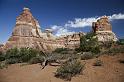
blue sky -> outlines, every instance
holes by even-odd
[[[54,34],[58,35],[62,34],[78,32],[80,31],[87,32],[91,31],[91,22],[95,20],[101,16],[106,15],[110,17],[111,22],[113,29],[113,30],[117,36],[121,38],[124,37],[124,0],[0,0],[0,43],[5,43],[11,35],[13,29],[15,25],[16,17],[21,13],[23,8],[25,7],[29,7],[34,17],[39,21],[41,28],[42,31],[47,28],[51,28],[54,30]]]

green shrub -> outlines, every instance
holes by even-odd
[[[100,49],[98,45],[97,47],[93,47],[91,48],[91,52],[96,54],[100,53]]]
[[[115,43],[114,41],[107,41],[103,43],[102,42],[101,46],[106,49],[108,49],[112,47]]]
[[[92,58],[96,56],[92,53],[90,52],[83,52],[83,54],[81,54],[81,60],[93,59]]]
[[[103,62],[102,61],[97,59],[93,65],[94,66],[102,66],[103,64]]]
[[[20,63],[19,59],[15,58],[9,58],[11,59],[6,59],[7,64],[11,64]]]
[[[115,47],[111,48],[104,52],[104,54],[112,55],[116,55],[118,53],[124,53],[124,46],[117,46],[119,47]]]
[[[6,51],[7,52],[3,54],[3,52],[1,56],[0,54],[0,61],[2,61],[2,63],[0,63],[0,68],[2,68],[6,66],[6,64],[9,65],[7,64],[12,64],[25,62],[29,63],[28,62],[31,64],[38,63],[43,61],[43,56],[45,56],[45,54],[41,51],[36,50],[31,48],[19,48],[21,49],[15,48],[11,48],[13,49],[9,49]]]
[[[36,56],[39,52],[37,50],[30,48],[21,48],[20,51],[20,53],[19,53],[21,57],[20,58],[22,62],[28,62],[31,58],[36,57]]]
[[[5,56],[6,59],[16,58],[20,58],[19,51],[17,48],[14,48],[7,50]]]
[[[62,54],[58,53],[54,53],[50,56],[52,56],[52,58],[61,60],[64,59],[72,58],[76,58],[76,59],[80,57],[80,55],[78,54]]]
[[[41,63],[44,61],[44,58],[39,56],[37,57],[33,57],[29,62],[30,64],[34,64]]]
[[[0,55],[4,55],[3,54],[0,50]]]
[[[9,65],[10,64],[19,63],[20,61],[20,57],[21,57],[19,53],[19,49],[15,48],[11,49],[10,49],[6,51],[5,55],[5,59]]]
[[[0,64],[0,69],[7,68],[8,66],[7,62],[5,61],[1,61]]]
[[[1,51],[0,53],[0,61],[4,61],[5,60],[5,56]]]
[[[53,53],[57,53],[64,54],[70,54],[71,52],[71,55],[74,51],[72,49],[66,48],[58,48],[54,50]]]
[[[74,75],[80,74],[84,66],[85,65],[83,65],[79,62],[76,60],[72,60],[68,61],[59,68],[57,70],[55,74],[56,77],[59,78],[67,80],[71,80],[71,77],[76,76]]]
[[[77,52],[81,52],[82,50],[80,47],[79,48],[75,48],[76,53]]]
[[[95,34],[93,33],[89,33],[85,35],[80,38],[80,47],[76,49],[74,49],[78,52],[89,52],[96,53],[96,54],[100,53],[100,49],[98,40]]]
[[[67,48],[57,48],[56,50],[55,48],[55,51],[52,52],[60,53],[64,51],[67,51]]]
[[[30,48],[23,48],[17,49],[19,48],[12,48],[14,49],[10,49],[6,51],[5,56],[5,61],[6,59],[8,63],[11,64],[23,62],[27,62],[38,55],[39,55],[43,54],[37,50]]]

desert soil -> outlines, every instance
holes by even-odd
[[[72,78],[71,82],[124,82],[124,64],[119,62],[120,59],[123,59],[124,61],[124,54],[117,54],[119,55],[111,56],[104,55],[98,58],[99,59],[103,61],[103,66],[93,66],[93,64],[97,58],[83,61],[84,60],[80,61],[83,63],[86,62],[84,70],[83,70],[81,75],[78,75]],[[25,65],[19,64],[15,64],[8,66],[8,68],[0,69],[0,82],[65,82],[67,81],[54,77],[54,74],[58,66],[46,66],[45,69],[41,70],[41,68],[40,64]]]

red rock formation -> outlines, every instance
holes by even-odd
[[[39,23],[38,22],[32,15],[29,9],[28,8],[24,8],[23,12],[18,16],[16,20],[16,24],[12,33],[12,35],[7,42],[4,47],[6,49],[12,48],[15,47],[19,48],[24,47],[28,47],[35,48],[43,50],[43,48],[44,50],[43,45],[40,41],[44,40],[43,39],[41,36],[42,32],[41,32]]]
[[[66,47],[72,49],[78,48],[80,45],[80,37],[84,35],[84,33],[80,32],[78,33],[77,33],[70,35],[66,36]]]
[[[69,48],[73,49],[77,47],[79,47],[80,43],[80,37],[84,35],[83,33],[77,33],[70,35],[69,35],[62,37],[56,37],[52,34],[52,30],[50,29],[46,29],[45,33],[41,32],[40,26],[38,22],[32,15],[29,8],[24,8],[23,12],[18,16],[16,20],[16,24],[12,33],[12,35],[8,40],[6,44],[1,48],[3,49],[7,49],[16,47],[19,48],[25,47],[29,47],[41,50],[45,52],[47,52],[55,50],[57,48]],[[117,39],[115,35],[112,31],[112,27],[107,17],[105,15],[98,20],[96,21],[98,22],[93,22],[93,23],[92,27],[94,32],[96,33],[99,41],[111,41],[109,40],[117,41]]]
[[[30,9],[26,8],[24,8],[22,13],[18,16],[16,20],[16,24],[12,33],[12,35],[8,40],[4,47],[5,50],[8,49],[16,47],[18,48],[27,47],[38,49],[43,51],[46,52],[52,51],[56,49],[57,48],[62,48],[60,47],[66,48],[64,47],[70,48],[74,48],[78,46],[79,46],[80,42],[80,36],[82,35],[81,33],[72,35],[69,36],[56,38],[52,33],[52,30],[48,29],[46,29],[45,33],[41,32],[40,26],[38,22],[32,15],[30,11]]]
[[[93,22],[92,25],[93,32],[96,33],[98,40],[99,41],[105,42],[106,41],[117,41],[116,35],[112,32],[112,27],[107,16],[102,16],[101,18],[96,21],[98,22]]]
[[[84,33],[77,33],[70,35],[69,35],[62,37],[56,37],[52,34],[52,30],[48,29],[46,29],[45,33],[43,32],[41,32],[40,26],[38,22],[32,15],[29,8],[24,8],[22,13],[18,16],[16,20],[16,24],[12,33],[12,35],[8,40],[4,46],[1,48],[4,49],[4,50],[16,47],[18,48],[27,47],[33,48],[41,50],[45,52],[50,52],[56,49],[57,48],[69,48],[73,49],[79,47],[80,43],[80,37],[84,35]],[[96,21],[98,22],[94,22],[92,27],[94,32],[96,33],[99,41],[108,41],[112,40],[116,41],[117,39],[115,35],[112,31],[112,28],[110,23],[109,22],[107,17],[105,16],[103,17]]]
[[[96,21],[98,22],[94,22],[93,21],[92,26],[94,32],[99,31],[112,31],[112,27],[109,21],[107,16],[102,16],[101,18]]]

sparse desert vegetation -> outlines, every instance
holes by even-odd
[[[81,73],[82,71],[83,68],[84,70],[84,66],[85,65],[81,64],[82,63],[74,59],[72,59],[67,61],[61,66],[59,67],[61,68],[58,68],[55,74],[56,77],[67,80],[71,80],[71,76],[72,77],[76,75]]]
[[[124,0],[81,0],[0,0],[0,43],[0,82],[124,82],[124,27]],[[19,9],[23,7],[23,10]]]
[[[100,53],[100,49],[98,40],[95,34],[96,33],[94,33],[90,32],[92,33],[87,33],[86,35],[81,37],[80,40],[80,47],[75,49],[77,52],[91,52],[96,54]]]
[[[40,63],[41,67],[44,63],[44,67],[46,67],[42,69],[39,67],[41,70],[38,71],[42,71],[46,69],[50,66],[56,67],[53,74],[54,77],[69,81],[71,81],[76,75],[76,77],[84,74],[86,69],[88,69],[87,67],[88,61],[90,61],[95,62],[91,65],[92,67],[101,66],[98,68],[102,68],[107,65],[106,61],[103,63],[104,60],[100,60],[101,56],[108,56],[113,57],[119,55],[117,54],[121,54],[121,56],[124,52],[124,46],[122,43],[116,42],[110,42],[102,44],[101,43],[99,44],[97,40],[97,39],[94,34],[90,33],[88,33],[88,34],[82,37],[81,40],[80,47],[75,49],[75,50],[64,48],[58,48],[54,51],[51,53],[44,53],[41,51],[35,49],[29,48],[19,48],[21,49],[16,48],[10,49],[5,52],[6,53],[0,52],[0,67],[1,71],[7,69],[9,69],[10,64],[25,63],[27,63],[27,65],[38,64]],[[121,64],[124,63],[123,58],[122,59],[118,59],[117,62]],[[22,67],[24,67],[23,65]],[[123,66],[122,67],[123,69]],[[97,73],[97,70],[96,71]]]
[[[102,66],[103,65],[103,61],[102,61],[98,59],[94,62],[93,66]]]

